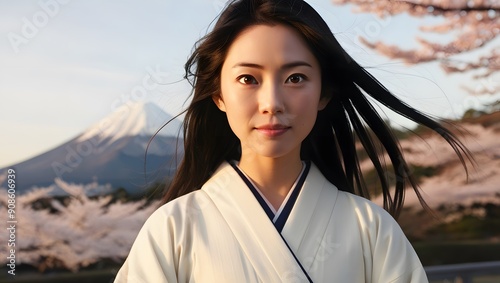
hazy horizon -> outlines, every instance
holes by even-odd
[[[5,102],[0,105],[0,131],[4,133],[0,143],[0,167],[12,165],[42,153],[74,137],[124,104],[139,101],[153,101],[172,116],[179,113],[190,92],[189,85],[183,79],[183,66],[195,42],[210,29],[210,24],[226,2],[221,0],[212,1],[192,0],[180,2],[155,0],[126,2],[118,1],[27,0],[0,3],[0,32],[4,40],[0,42],[0,92]],[[376,54],[359,43],[358,36],[363,36],[372,41],[382,40],[408,48],[416,46],[415,35],[420,34],[417,28],[421,22],[432,23],[440,20],[435,18],[413,19],[406,15],[383,19],[370,14],[355,14],[351,12],[352,7],[335,6],[327,0],[309,1],[324,18],[347,52],[369,70],[387,87],[407,103],[427,113],[447,118],[460,116],[467,109],[481,105],[492,98],[471,97],[459,86],[465,83],[473,88],[482,82],[472,80],[470,74],[445,75],[435,62],[411,67],[399,62],[395,62]],[[404,126],[411,126],[408,122],[390,115],[391,121]],[[445,40],[449,35],[436,37]]]

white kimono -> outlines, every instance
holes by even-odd
[[[414,250],[393,218],[381,208],[366,199],[339,190],[325,179],[317,167],[312,165],[294,205],[280,233],[244,181],[230,164],[224,162],[201,189],[181,197],[164,205],[151,215],[139,233],[125,262],[118,273],[115,282],[215,282],[219,283],[252,282],[325,282],[348,283],[428,282],[423,268]]]

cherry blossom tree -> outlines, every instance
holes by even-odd
[[[112,196],[87,197],[93,191],[107,191],[110,185],[100,185],[94,182],[86,185],[68,183],[56,178],[54,185],[47,187],[34,189],[28,193],[16,197],[16,219],[19,223],[16,228],[16,239],[15,246],[10,247],[6,244],[0,245],[0,254],[7,255],[10,249],[15,249],[17,264],[24,264],[33,266],[41,271],[62,268],[76,272],[81,268],[88,266],[104,259],[110,259],[120,263],[127,255],[138,232],[147,218],[158,206],[157,202],[147,204],[146,200],[131,202],[112,202]],[[0,214],[7,215],[8,199],[7,194],[3,193],[0,196]],[[52,193],[57,190],[63,190],[69,196],[62,202],[54,198]],[[34,203],[41,199],[49,200],[49,208],[38,209],[34,207]],[[0,236],[1,240],[9,238],[7,229],[0,229]],[[0,263],[5,266],[8,261],[7,257],[1,256]],[[0,187],[0,192],[8,191],[5,187]],[[0,185],[4,178],[0,175]]]
[[[463,86],[470,94],[495,94],[500,92],[500,83],[498,76],[500,69],[500,47],[497,37],[500,33],[500,0],[401,0],[397,1],[385,0],[374,1],[370,0],[331,0],[335,4],[343,5],[350,4],[355,5],[355,12],[370,13],[377,14],[381,19],[404,13],[414,17],[434,16],[443,19],[439,24],[420,27],[421,31],[428,33],[436,33],[441,34],[452,33],[456,35],[452,41],[443,44],[432,42],[420,37],[416,38],[419,46],[415,49],[405,50],[395,45],[386,44],[380,41],[372,42],[361,36],[360,41],[367,46],[392,59],[398,59],[408,64],[414,64],[435,61],[439,62],[444,71],[449,74],[453,73],[472,72],[474,79],[484,81],[473,88]],[[477,50],[486,53],[473,60],[465,59],[459,54],[467,54]]]

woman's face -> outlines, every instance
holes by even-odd
[[[231,129],[240,140],[242,149],[242,157],[252,157],[262,156],[276,158],[291,154],[300,156],[300,144],[310,132],[315,122],[318,111],[325,107],[328,100],[320,100],[321,88],[321,76],[319,63],[298,33],[291,28],[281,25],[270,26],[264,25],[256,25],[244,30],[235,40],[230,47],[221,72],[221,96],[213,98],[220,110],[226,112]]]

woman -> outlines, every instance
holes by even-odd
[[[399,227],[390,215],[368,200],[355,148],[355,137],[359,139],[378,173],[384,197],[384,208],[397,217],[403,203],[405,186],[409,183],[418,191],[394,137],[361,90],[396,112],[441,134],[461,157],[466,151],[450,132],[437,123],[401,102],[345,53],[323,20],[307,3],[297,0],[238,0],[229,4],[220,16],[212,32],[200,41],[186,65],[186,78],[191,78],[194,94],[184,122],[185,156],[160,208],[149,218],[140,232],[115,282],[428,282],[420,261]],[[390,194],[389,170],[383,167],[376,143],[380,143],[389,157],[396,177],[394,195]]]

